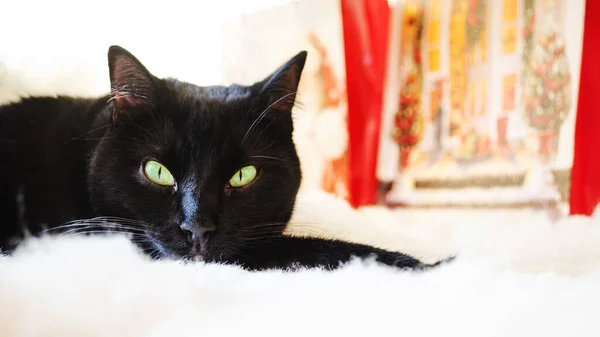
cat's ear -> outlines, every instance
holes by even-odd
[[[266,98],[269,106],[273,109],[277,109],[285,111],[291,111],[295,103],[296,94],[306,60],[307,56],[307,51],[302,51],[281,66],[272,74],[266,79],[260,83],[261,87],[260,96]]]
[[[151,110],[153,106],[156,87],[155,81],[153,75],[143,66],[141,62],[125,49],[118,46],[110,46],[108,53],[108,61],[110,74],[111,88],[111,99],[114,109],[113,119],[117,119],[122,114],[130,110],[139,108]]]

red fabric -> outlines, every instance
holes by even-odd
[[[350,165],[349,176],[350,204],[355,207],[376,203],[376,171],[384,80],[386,65],[388,37],[388,22],[390,9],[386,0],[341,0],[341,7],[344,37],[348,111],[349,147],[349,157]]]
[[[577,214],[590,215],[600,200],[600,114],[598,102],[598,94],[600,90],[600,45],[599,41],[600,31],[600,1],[596,0],[587,0],[584,26],[583,51],[582,57],[578,107],[575,134],[574,163],[573,161],[570,203],[570,213],[573,215]]]

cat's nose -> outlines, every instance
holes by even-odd
[[[216,230],[215,226],[210,224],[183,223],[180,227],[181,229],[186,235],[189,242],[196,247],[203,247],[206,243],[210,237]]]

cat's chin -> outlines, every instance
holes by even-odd
[[[166,248],[160,243],[153,240],[154,241],[150,241],[149,245],[145,247],[142,247],[143,251],[153,259],[168,260],[190,261],[197,262],[207,261],[205,254],[194,249],[190,250],[190,252],[186,254],[181,254],[170,250]]]

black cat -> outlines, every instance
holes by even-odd
[[[291,114],[297,88],[307,55],[303,50],[265,79],[250,86],[241,85],[201,87],[171,79],[157,79],[132,55],[121,47],[113,46],[107,51],[112,94],[97,99],[33,97],[0,108],[0,244],[9,252],[24,229],[34,234],[55,232],[81,234],[113,231],[128,232],[134,241],[150,256],[235,263],[251,270],[274,268],[317,267],[333,269],[354,257],[373,257],[384,264],[411,269],[421,269],[429,266],[407,255],[363,245],[325,239],[289,237],[282,234],[292,214],[301,179],[299,160],[292,138],[293,125]]]

